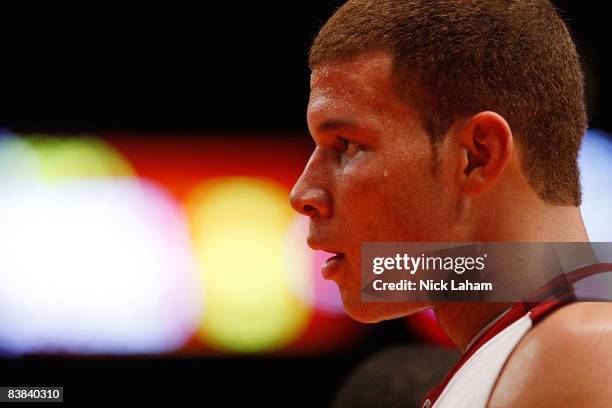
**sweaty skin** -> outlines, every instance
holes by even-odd
[[[309,246],[339,255],[325,271],[325,277],[337,282],[347,314],[362,322],[374,322],[410,315],[426,308],[433,308],[442,327],[460,349],[464,349],[477,332],[509,305],[502,303],[361,303],[360,298],[360,246],[362,242],[581,242],[589,241],[578,207],[555,206],[542,201],[528,183],[521,166],[521,147],[515,143],[510,127],[504,118],[495,112],[483,112],[456,120],[437,148],[437,157],[417,113],[398,96],[391,77],[392,59],[387,52],[362,53],[349,59],[325,63],[314,68],[311,77],[311,91],[307,115],[308,127],[317,146],[291,194],[291,203],[294,209],[310,218]],[[541,377],[566,379],[544,360],[559,358],[544,352],[536,359],[529,359],[530,344],[548,344],[555,335],[565,335],[571,343],[575,336],[581,338],[579,345],[585,350],[596,350],[612,333],[612,313],[599,312],[610,305],[589,305],[570,305],[532,330],[515,350],[499,380],[490,406],[537,406],[550,392],[567,399],[588,397],[589,387],[578,387],[564,394],[556,391],[564,383],[546,380],[546,387],[537,387]],[[534,399],[511,401],[504,389],[515,386],[518,377],[504,375],[515,364],[531,374],[528,391]],[[598,312],[585,312],[597,322],[586,326],[576,323],[572,311],[581,312],[582,308],[592,308]],[[576,367],[580,359],[567,359],[563,367],[565,376],[591,366]],[[612,378],[611,364],[603,364],[598,373]],[[573,353],[557,340],[560,353],[567,355]],[[612,360],[612,355],[605,346],[604,357]],[[590,336],[581,337],[582,331]]]

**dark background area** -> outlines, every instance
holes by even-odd
[[[260,406],[321,407],[330,406],[337,394],[339,388],[353,370],[377,352],[410,343],[412,337],[401,320],[392,320],[371,327],[365,341],[342,351],[315,356],[263,356],[195,357],[127,357],[123,358],[40,356],[30,356],[22,358],[0,359],[0,386],[64,386],[64,405],[75,406],[88,406],[96,404],[114,406],[124,402],[155,404],[159,403],[163,406],[191,406],[197,404],[204,406]],[[28,405],[20,402],[18,406],[23,407]],[[32,402],[31,406],[40,406]]]
[[[309,45],[320,27],[342,1],[285,2],[230,2],[226,7],[213,2],[204,7],[186,6],[160,6],[103,8],[89,5],[69,8],[8,8],[0,14],[1,75],[0,124],[11,129],[25,131],[39,130],[62,132],[125,130],[144,131],[194,131],[206,133],[267,132],[305,131],[305,107],[308,96],[309,74],[306,62]],[[607,12],[605,3],[557,1],[572,31],[587,66],[591,126],[612,130],[609,114],[611,99],[609,74],[611,70]]]
[[[306,64],[308,47],[318,29],[342,1],[301,2],[297,3],[235,3],[194,8],[190,6],[95,7],[90,5],[67,8],[4,7],[0,12],[0,126],[16,131],[42,131],[55,133],[92,132],[168,132],[189,132],[202,136],[259,133],[306,138],[305,109],[308,97],[309,71]],[[332,356],[280,358],[266,357],[207,359],[117,359],[113,360],[45,358],[0,360],[0,385],[64,385],[66,402],[79,402],[79,407],[98,400],[116,404],[123,400],[167,403],[192,399],[225,401],[222,405],[276,403],[288,406],[328,406],[342,380],[361,360],[379,349],[410,340],[404,325],[399,320],[375,326],[366,343]],[[610,39],[606,3],[558,1],[586,64],[590,126],[611,130]]]

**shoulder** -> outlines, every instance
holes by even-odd
[[[519,406],[523,407],[594,406],[612,406],[612,316],[612,304],[597,302],[580,302],[563,307],[546,318],[532,329],[520,342],[509,358],[500,376],[489,401],[489,407],[502,407]]]

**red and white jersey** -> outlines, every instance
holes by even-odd
[[[609,285],[612,280],[612,264],[596,264],[587,266],[566,274],[542,288],[539,294],[541,300],[542,293],[551,294],[547,298],[552,299],[542,302],[522,302],[516,303],[490,323],[476,336],[463,355],[441,384],[429,392],[423,401],[421,408],[485,408],[498,378],[509,356],[531,328],[544,318],[565,305],[581,299],[600,300],[606,299],[594,299],[590,296],[578,296],[578,291],[589,287],[589,280],[599,288],[604,277]]]

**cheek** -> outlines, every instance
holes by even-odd
[[[373,155],[353,162],[343,168],[339,180],[336,201],[338,213],[346,221],[345,225],[362,241],[422,241],[436,231],[436,226],[442,222],[441,216],[444,212],[444,196],[440,191],[440,181],[432,174],[430,157],[409,158],[390,155],[377,157]]]
[[[358,162],[354,162],[343,168],[339,178],[338,189],[336,193],[337,214],[344,219],[346,225],[352,230],[372,231],[372,228],[380,222],[384,208],[388,206],[387,198],[388,194],[384,191],[387,187],[383,168],[373,160],[362,160]]]

